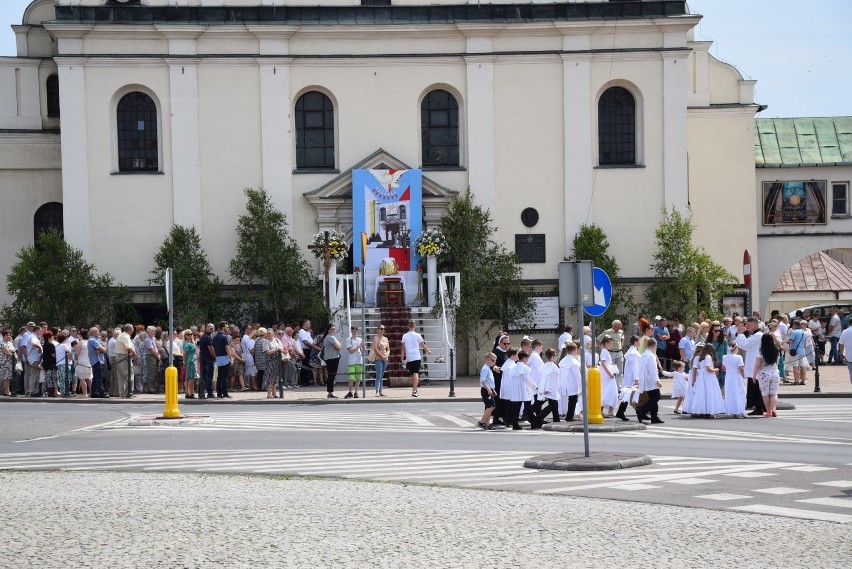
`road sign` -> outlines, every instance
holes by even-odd
[[[744,286],[749,287],[751,283],[751,258],[750,253],[748,249],[745,249],[743,257],[743,264]]]
[[[593,294],[592,303],[583,307],[587,315],[594,317],[599,317],[606,311],[609,306],[612,295],[612,287],[610,279],[606,272],[597,267],[593,267]]]
[[[559,284],[559,307],[576,307],[592,300],[593,294],[592,261],[563,261],[558,264]]]

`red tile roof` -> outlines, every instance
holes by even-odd
[[[852,269],[822,252],[818,252],[802,259],[787,270],[773,290],[773,292],[826,291],[845,291],[852,290]]]

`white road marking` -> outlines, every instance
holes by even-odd
[[[705,495],[695,496],[695,498],[702,499],[720,501],[740,500],[747,499],[751,499],[752,496],[745,495],[722,493],[717,494],[711,494]]]
[[[852,488],[852,481],[848,480],[839,480],[837,481],[832,481],[813,483],[816,485],[833,487],[842,488]]]
[[[847,524],[852,522],[852,515],[824,512],[812,510],[806,510],[773,506],[760,504],[751,504],[753,505],[731,507],[730,509],[743,512],[764,514],[802,519],[808,519],[842,523]]]
[[[776,495],[784,495],[798,493],[808,492],[811,490],[791,488],[781,487],[775,487],[773,488],[755,489],[754,492]]]
[[[817,498],[797,500],[797,502],[842,508],[852,508],[852,498],[849,497],[845,498],[824,497],[822,498]]]

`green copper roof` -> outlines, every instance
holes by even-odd
[[[760,168],[819,166],[852,166],[852,117],[825,117],[823,118],[756,118],[755,141],[755,152],[756,166]]]

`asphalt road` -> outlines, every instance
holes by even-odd
[[[778,419],[695,419],[672,415],[672,402],[664,402],[664,425],[649,425],[647,431],[591,435],[591,452],[624,452],[652,456],[653,465],[608,473],[561,473],[523,469],[523,459],[537,454],[583,451],[582,434],[495,430],[486,433],[475,426],[482,407],[474,403],[406,403],[342,405],[252,406],[219,403],[183,409],[194,414],[208,414],[215,420],[213,424],[181,427],[129,427],[127,418],[152,415],[160,410],[141,404],[69,405],[18,402],[0,406],[0,470],[47,469],[281,474],[303,476],[322,476],[590,497],[757,513],[852,524],[852,399],[796,399],[797,410],[780,412]]]

